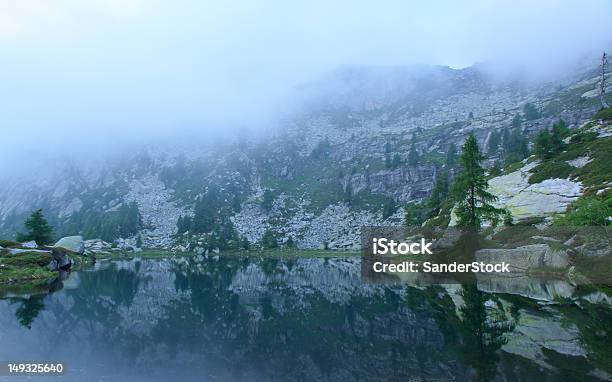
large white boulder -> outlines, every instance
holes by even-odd
[[[57,248],[61,248],[71,252],[79,254],[83,254],[85,249],[84,242],[82,236],[70,236],[66,237],[63,237],[52,247]]]
[[[529,184],[530,170],[540,163],[535,161],[512,173],[494,178],[489,181],[489,191],[499,198],[495,206],[509,209],[514,219],[519,220],[534,217],[546,217],[565,212],[569,204],[577,200],[582,194],[582,184],[568,179],[548,179],[536,184]]]

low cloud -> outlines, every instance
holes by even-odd
[[[97,142],[99,147],[127,142],[197,133],[207,137],[236,128],[255,130],[273,125],[277,117],[291,109],[297,85],[312,81],[343,65],[403,65],[419,63],[465,67],[477,62],[496,61],[511,69],[520,68],[535,77],[561,72],[581,58],[612,45],[612,2],[603,0],[585,2],[565,1],[437,1],[418,4],[402,1],[365,2],[320,0],[293,2],[267,0],[227,2],[223,1],[49,0],[0,0],[0,45],[3,61],[0,77],[0,128],[3,138],[12,148],[0,153],[0,164],[23,153],[72,148]]]

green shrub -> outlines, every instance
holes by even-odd
[[[605,199],[595,196],[586,196],[580,198],[570,206],[567,213],[563,216],[556,219],[555,223],[560,225],[581,226],[591,226],[595,225],[600,226],[608,226],[612,223],[609,219],[612,215],[612,196]]]
[[[31,266],[45,266],[49,264],[52,259],[51,255],[47,253],[33,252],[24,252],[17,254],[8,256],[0,258],[0,262],[5,265],[10,265],[22,267]]]
[[[539,183],[547,179],[551,179],[556,178],[565,179],[569,177],[573,170],[573,167],[563,161],[547,161],[549,162],[544,162],[534,168],[530,171],[532,174],[529,179],[529,183],[534,184]]]
[[[570,138],[570,143],[576,144],[577,143],[584,143],[593,141],[597,138],[598,134],[596,132],[592,131],[579,131]]]
[[[7,248],[21,248],[21,244],[20,243],[8,240],[0,240],[0,247]]]
[[[278,248],[278,242],[276,237],[273,232],[274,231],[267,229],[269,230],[266,230],[261,240],[261,244],[264,249],[271,249]]]
[[[607,107],[609,108],[602,109],[597,112],[593,117],[593,120],[601,120],[608,121],[612,120],[612,107]]]

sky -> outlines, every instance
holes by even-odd
[[[525,67],[537,74],[558,70],[584,55],[612,45],[612,0],[567,1],[539,0],[388,1],[334,0],[283,1],[274,0],[0,0],[0,133],[5,147],[0,154],[0,163],[24,153],[34,154],[49,150],[70,150],[88,145],[98,150],[123,139],[135,141],[196,131],[204,136],[236,127],[241,128],[268,124],[286,107],[296,86],[314,80],[343,65],[388,65],[433,64],[462,68],[477,62],[495,61]]]

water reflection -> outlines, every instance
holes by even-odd
[[[50,295],[0,301],[0,327],[4,328],[0,345],[0,359],[49,359],[50,355],[71,365],[67,379],[78,380],[166,380],[173,377],[191,380],[254,381],[369,380],[577,380],[609,378],[611,358],[607,347],[612,320],[609,307],[581,302],[581,307],[542,305],[521,296],[491,293],[474,282],[463,285],[376,285],[361,282],[359,259],[302,259],[282,260],[234,258],[208,259],[192,258],[168,260],[135,260],[98,264],[95,269],[72,274],[60,282],[64,288]],[[565,366],[570,362],[581,367],[571,373]]]
[[[14,298],[9,300],[11,304],[19,304],[19,307],[15,310],[15,315],[18,320],[20,324],[29,329],[31,329],[32,322],[45,307],[43,300],[43,296],[32,296],[22,299],[18,299]]]

